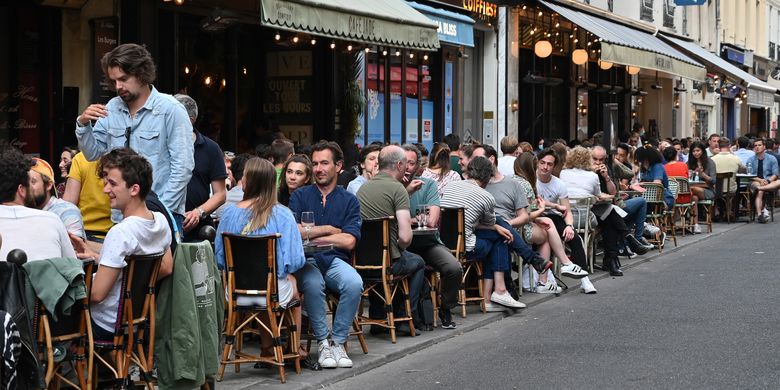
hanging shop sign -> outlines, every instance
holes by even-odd
[[[440,42],[445,42],[458,45],[473,47],[474,43],[473,25],[475,21],[467,16],[437,8],[413,2],[408,2],[410,6],[424,15],[438,25],[437,33]]]

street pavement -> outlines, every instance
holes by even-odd
[[[544,388],[575,386],[579,389],[600,388],[746,388],[777,387],[780,382],[773,330],[779,316],[775,308],[780,289],[773,273],[779,225],[716,224],[714,233],[677,238],[680,246],[675,249],[670,239],[662,255],[655,251],[633,260],[622,260],[626,276],[613,278],[601,271],[592,276],[598,295],[579,294],[578,283],[565,279],[571,288],[559,297],[546,294],[526,294],[520,299],[530,307],[507,317],[500,313],[479,314],[471,305],[467,319],[455,314],[458,330],[436,330],[417,337],[399,336],[397,344],[392,344],[387,337],[367,336],[369,353],[363,355],[353,337],[350,346],[350,356],[355,364],[355,368],[318,371],[303,370],[301,375],[287,369],[287,384],[280,384],[276,371],[244,365],[238,374],[228,365],[224,380],[216,386],[221,389],[279,388],[290,389],[311,389],[331,386],[336,389],[435,388]]]
[[[780,384],[777,325],[780,321],[777,243],[780,224],[746,225],[627,269],[624,277],[602,279],[596,283],[598,295],[567,294],[459,337],[441,343],[332,386],[336,389],[385,389],[401,385],[405,388],[422,389],[454,388],[467,389],[574,388],[579,389],[690,388],[779,388]]]

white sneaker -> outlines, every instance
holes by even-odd
[[[561,274],[576,279],[582,278],[587,276],[588,272],[584,270],[579,266],[573,263],[561,266]]]
[[[581,292],[587,294],[595,294],[598,292],[597,291],[588,277],[586,277],[581,279]]]
[[[495,291],[491,294],[490,301],[499,305],[515,309],[521,309],[527,307],[524,303],[514,300],[511,295],[507,291],[503,294],[499,294]]]
[[[699,224],[698,223],[693,225],[693,233],[696,234],[700,234],[702,232]]]
[[[768,218],[770,215],[768,209],[764,208],[763,207],[762,214],[763,215]]]
[[[318,361],[319,365],[323,368],[336,368],[338,365],[336,359],[335,359],[328,339],[319,341],[319,354]]]
[[[535,291],[537,293],[547,293],[558,294],[562,292],[562,288],[553,283],[551,280],[548,280],[547,283],[542,284],[541,282],[537,284]]]
[[[331,349],[334,359],[337,363],[337,367],[342,368],[352,368],[353,364],[352,360],[349,358],[343,345],[335,342],[331,345]]]
[[[500,305],[495,305],[489,302],[485,303],[486,312],[504,312],[508,309]]]
[[[645,232],[648,234],[652,237],[654,237],[659,231],[660,233],[660,228],[656,227],[656,226],[649,223],[645,222]]]

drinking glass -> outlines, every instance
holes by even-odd
[[[421,218],[420,225],[422,229],[427,228],[427,224],[429,211],[429,206],[427,205],[423,205],[422,207],[421,205],[422,212],[421,210],[420,217]]]
[[[311,229],[314,227],[315,223],[314,216],[314,212],[308,211],[301,213],[301,223],[304,228],[306,232],[306,238],[305,245],[310,245],[310,239],[309,234]]]

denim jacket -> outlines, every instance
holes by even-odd
[[[131,118],[127,104],[118,96],[111,99],[106,106],[109,115],[98,120],[94,124],[90,122],[83,126],[77,125],[75,131],[80,149],[89,161],[96,160],[113,149],[124,147],[129,137],[129,147],[150,161],[153,171],[153,179],[152,190],[157,194],[164,205],[177,214],[184,215],[185,211],[186,190],[194,165],[194,154],[192,136],[193,129],[187,113],[183,106],[170,95],[160,93],[151,85],[151,93],[143,107]]]
[[[779,173],[778,170],[778,161],[771,155],[767,153],[764,153],[763,164],[762,168],[763,172],[763,178],[767,179],[774,175],[777,177]],[[749,161],[752,165],[752,169],[754,173],[757,173],[758,167],[758,156],[754,155]]]

